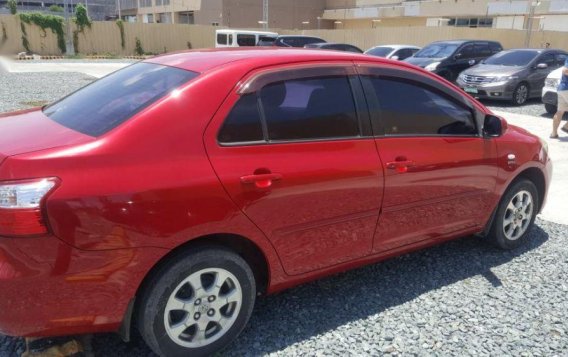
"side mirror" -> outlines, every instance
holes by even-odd
[[[460,53],[456,53],[458,54],[455,54],[453,58],[456,60],[460,59],[463,55]]]
[[[547,69],[548,67],[549,66],[545,63],[540,63],[535,67],[538,69]]]
[[[390,57],[391,60],[399,60],[399,56],[395,56],[397,55]]]
[[[507,127],[507,122],[503,118],[493,115],[489,114],[484,118],[483,132],[484,136],[489,137],[498,137],[502,135],[505,131]]]

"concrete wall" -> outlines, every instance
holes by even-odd
[[[134,54],[136,37],[140,39],[142,46],[146,52],[157,53],[187,49],[190,41],[192,48],[214,47],[215,30],[219,27],[193,25],[125,23],[125,50],[121,46],[120,28],[113,22],[94,22],[91,29],[86,29],[84,33],[79,35],[79,51],[83,54],[106,54],[129,55]],[[526,35],[526,31],[500,29],[441,27],[409,26],[401,27],[390,27],[385,26],[372,29],[320,30],[272,30],[284,34],[301,34],[317,36],[331,42],[351,43],[363,49],[382,44],[410,44],[422,46],[436,40],[455,39],[483,39],[500,41],[505,48],[514,48],[523,47]],[[0,16],[0,53],[13,54],[23,51],[20,23],[16,16]],[[37,26],[25,25],[32,52],[44,55],[59,55],[56,36],[49,31],[44,35]],[[545,42],[550,42],[552,47],[568,50],[568,37],[566,32],[542,31],[533,31],[531,38],[531,47],[541,47]],[[2,27],[6,29],[7,40],[2,44]]]

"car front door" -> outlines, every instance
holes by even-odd
[[[498,173],[495,142],[481,136],[479,128],[482,114],[473,107],[471,102],[444,85],[415,71],[361,66],[361,76],[370,109],[377,146],[385,174],[385,188],[383,205],[375,240],[374,252],[382,252],[418,242],[480,231],[487,221],[496,202],[494,193]]]
[[[459,49],[454,56],[452,61],[450,63],[449,68],[452,75],[448,78],[452,81],[455,81],[460,73],[464,70],[472,66],[476,61],[474,49],[474,44],[466,44]]]
[[[365,256],[371,253],[373,238],[382,202],[383,173],[371,130],[361,86],[352,64],[333,66],[312,64],[307,67],[297,67],[263,70],[255,73],[243,80],[243,85],[228,97],[210,124],[205,135],[206,148],[214,169],[229,195],[246,216],[259,227],[270,240],[278,253],[286,272],[291,275],[301,274]]]

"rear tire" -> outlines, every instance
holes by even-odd
[[[249,320],[255,303],[256,287],[253,272],[244,259],[230,250],[219,247],[202,247],[186,254],[178,254],[153,274],[142,292],[137,308],[138,328],[142,336],[151,349],[160,356],[208,356],[224,348],[238,336]]]
[[[546,104],[546,103],[544,104],[546,112],[549,114],[555,114],[557,111],[557,106],[550,104]]]
[[[489,236],[493,243],[502,249],[509,250],[517,248],[523,245],[527,240],[527,235],[534,223],[539,207],[539,203],[538,192],[534,183],[526,179],[521,179],[512,184],[501,199],[490,231]]]

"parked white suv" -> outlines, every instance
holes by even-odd
[[[545,84],[542,90],[542,102],[544,103],[547,113],[552,114],[556,113],[557,109],[557,90],[562,74],[562,69],[564,68],[559,68],[548,75],[545,81]]]

